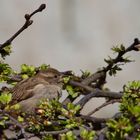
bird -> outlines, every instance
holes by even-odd
[[[61,97],[62,93],[62,88],[63,84],[62,80],[63,78],[63,74],[57,70],[53,68],[49,68],[46,70],[40,70],[37,74],[32,77],[25,79],[16,84],[11,91],[12,93],[12,104],[16,104],[17,103],[19,104],[21,109],[23,112],[27,112],[29,113],[34,112],[37,105],[41,99],[45,99],[45,98],[50,100],[54,99],[58,99]]]

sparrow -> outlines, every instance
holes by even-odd
[[[48,68],[47,70],[40,70],[37,74],[32,77],[25,79],[20,82],[13,88],[11,92],[12,92],[12,102],[13,104],[18,103],[20,106],[22,111],[27,112],[34,112],[37,105],[40,101],[41,99],[45,99],[46,98],[50,100],[54,99],[58,99],[61,97],[62,93],[62,85],[63,87],[62,80],[62,73],[57,70],[52,68]]]

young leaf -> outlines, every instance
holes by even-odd
[[[3,92],[0,96],[0,102],[3,104],[8,104],[12,99],[12,94],[8,92],[4,93]]]

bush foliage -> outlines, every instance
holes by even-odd
[[[122,71],[122,65],[126,65],[125,64],[133,61],[123,55],[131,51],[139,51],[139,47],[140,41],[137,39],[127,48],[123,45],[116,46],[112,48],[112,51],[116,53],[117,56],[115,58],[109,57],[105,59],[106,65],[98,70],[94,73],[86,71],[81,71],[81,75],[79,77],[71,71],[65,71],[65,77],[63,80],[63,88],[68,94],[65,100],[61,102],[58,100],[47,100],[49,99],[40,100],[40,103],[38,104],[34,114],[30,114],[21,111],[19,103],[12,105],[10,103],[12,100],[12,92],[9,90],[12,88],[20,81],[24,79],[29,78],[35,75],[37,71],[46,69],[51,66],[44,64],[38,67],[30,66],[26,64],[22,64],[20,72],[17,72],[10,67],[5,61],[6,56],[11,54],[12,47],[11,44],[14,39],[23,31],[33,23],[31,17],[37,13],[45,9],[45,4],[42,4],[39,8],[32,13],[25,15],[25,22],[23,26],[9,39],[7,41],[0,45],[0,52],[1,56],[0,65],[0,82],[8,84],[0,89],[0,139],[26,139],[36,138],[44,140],[57,140],[55,139],[64,140],[108,140],[129,140],[133,139],[140,140],[140,81],[134,81],[127,83],[123,87],[122,92],[114,92],[110,90],[106,90],[104,85],[107,83],[106,78],[108,76],[116,76],[117,72]],[[119,111],[111,118],[98,118],[94,117],[94,113],[104,107],[110,104],[116,103],[116,101],[120,103]],[[81,111],[86,103],[92,98],[97,97],[106,99],[105,103],[93,110],[86,115],[82,115]],[[75,103],[74,101],[81,95],[83,95],[82,99],[78,99],[80,100]]]

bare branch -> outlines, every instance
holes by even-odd
[[[71,80],[70,80],[69,84],[73,86],[80,87],[86,90],[87,91],[92,92],[90,91],[94,91],[94,89],[93,88],[82,83]]]
[[[85,115],[81,115],[81,118],[86,120],[87,122],[100,123],[104,123],[108,120],[110,119],[108,118],[98,118],[91,116]]]
[[[42,135],[51,134],[52,135],[56,135],[68,132],[70,130],[68,129],[62,129],[64,130],[52,131],[44,131],[39,133]]]
[[[97,90],[94,92],[92,92],[84,96],[80,101],[76,103],[76,105],[80,105],[82,109],[86,103],[91,99],[94,97],[104,97],[116,99],[120,99],[121,98],[123,94],[119,92],[108,92],[110,91],[106,92],[108,91]]]
[[[94,82],[98,79],[100,79],[103,75],[104,77],[104,72],[97,72],[93,74],[82,81],[82,84],[88,85],[92,82]]]
[[[90,116],[101,109],[102,108],[110,104],[113,104],[117,102],[120,102],[120,99],[112,99],[114,100],[110,100],[104,103],[98,107],[96,108],[92,111],[87,114],[89,116]]]
[[[31,20],[31,17],[35,14],[39,12],[40,12],[46,8],[46,5],[45,4],[41,4],[39,8],[30,14],[25,14],[25,20],[26,20],[23,26],[10,38],[5,42],[4,43],[0,45],[0,51],[6,46],[11,44],[14,39],[22,32],[27,28],[33,23],[33,20]]]

